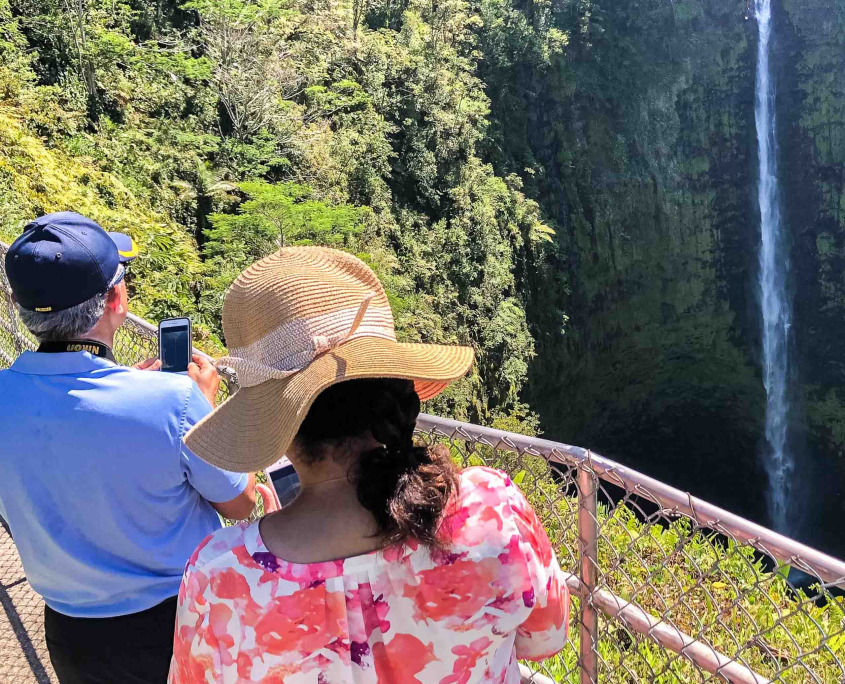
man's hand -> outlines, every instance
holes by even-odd
[[[159,371],[161,367],[161,360],[156,358],[151,358],[146,360],[132,366],[134,368],[140,370]]]
[[[188,365],[187,373],[194,381],[198,386],[203,395],[207,398],[212,406],[215,406],[216,400],[216,396],[220,383],[220,378],[216,369],[211,361],[204,357],[197,355],[192,355],[193,362]]]

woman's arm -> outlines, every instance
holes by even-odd
[[[523,593],[523,602],[532,609],[527,618],[518,626],[515,643],[517,658],[539,661],[554,656],[565,646],[568,634],[570,603],[569,591],[545,530],[532,507],[515,485],[511,485],[516,492],[511,495],[511,509],[520,534],[527,574],[530,579],[531,588]]]

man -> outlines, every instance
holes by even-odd
[[[226,472],[200,461],[182,442],[183,434],[210,411],[220,380],[211,362],[195,356],[186,376],[152,371],[159,362],[148,361],[134,369],[117,365],[111,352],[115,333],[127,316],[127,292],[123,279],[125,267],[135,256],[135,245],[128,236],[106,232],[90,219],[65,211],[32,221],[7,252],[6,271],[22,321],[41,343],[37,352],[25,351],[8,370],[0,372],[0,419],[4,436],[0,444],[0,514],[9,524],[31,586],[45,599],[45,632],[51,659],[61,684],[125,683],[164,684],[172,652],[176,600],[184,565],[198,544],[221,524],[219,517],[245,519],[254,505],[254,477]]]

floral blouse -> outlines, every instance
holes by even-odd
[[[526,498],[503,472],[475,466],[460,473],[460,491],[443,521],[450,543],[447,551],[431,551],[420,545],[407,544],[341,560],[304,564],[287,562],[270,553],[262,542],[257,522],[221,529],[203,541],[188,562],[179,595],[174,651],[168,684],[243,684],[253,681],[267,684],[476,683],[517,684],[520,680],[517,659],[541,660],[556,654],[565,644],[569,619],[569,593],[545,531]]]

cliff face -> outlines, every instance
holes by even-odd
[[[538,356],[532,368],[530,403],[541,415],[547,436],[588,446],[761,522],[766,522],[766,478],[760,461],[766,398],[761,379],[759,318],[756,287],[759,220],[756,202],[756,142],[754,100],[757,28],[752,9],[744,1],[693,0],[661,3],[632,0],[598,0],[581,14],[563,65],[529,74],[535,91],[542,92],[523,129],[531,158],[521,160],[542,169],[533,182],[544,208],[557,222],[560,283],[538,288],[533,320],[538,332]],[[843,505],[837,484],[845,478],[845,379],[843,372],[845,219],[842,202],[845,189],[845,88],[841,76],[845,62],[845,8],[823,0],[786,0],[777,4],[773,61],[778,85],[777,109],[785,221],[792,238],[795,367],[793,445],[799,465],[794,486],[794,535],[842,554],[841,542],[817,531],[822,515],[842,517]],[[549,314],[551,297],[568,316],[564,333]],[[818,492],[819,506],[805,504],[810,491]],[[562,72],[572,87],[559,87]],[[494,112],[501,101],[493,92]]]
[[[821,546],[839,543],[835,550],[845,556],[845,541],[822,538],[835,533],[830,526],[832,520],[841,520],[845,503],[845,305],[845,119],[845,7],[840,3],[829,3],[822,0],[785,0],[780,16],[781,40],[777,47],[783,96],[777,101],[780,122],[785,218],[793,239],[792,255],[794,280],[795,349],[797,388],[802,411],[796,415],[797,430],[803,436],[804,456],[812,513],[805,531],[811,540],[816,529]]]

